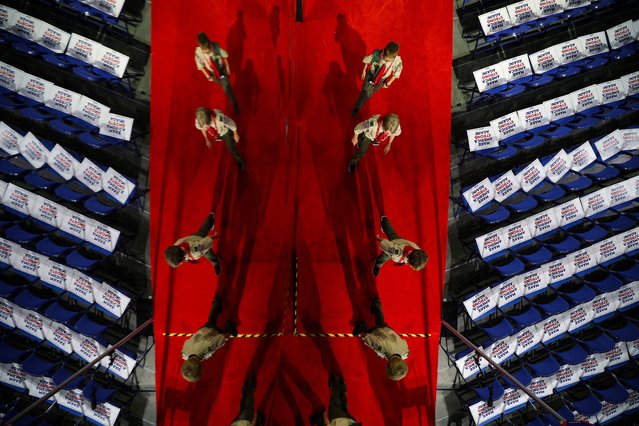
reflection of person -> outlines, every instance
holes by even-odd
[[[235,325],[228,321],[223,329],[218,328],[216,324],[218,316],[222,309],[222,303],[219,297],[215,297],[213,301],[211,310],[206,324],[188,339],[184,343],[182,351],[182,357],[185,361],[181,368],[181,372],[184,379],[190,382],[196,382],[200,380],[202,373],[202,367],[201,362],[211,357],[213,353],[225,344],[228,339],[229,335],[237,336],[237,330]]]
[[[370,145],[377,146],[382,146],[386,155],[390,150],[395,137],[401,134],[401,129],[399,117],[395,114],[391,113],[384,116],[374,115],[367,120],[359,123],[354,129],[354,135],[350,141],[358,149],[349,162],[348,169],[349,173],[354,173],[359,160],[364,157],[368,150]]]
[[[382,230],[389,239],[384,239],[378,236],[377,239],[380,243],[381,252],[375,262],[373,269],[373,273],[376,278],[379,275],[380,269],[387,260],[391,259],[398,265],[408,264],[413,270],[418,271],[424,268],[428,260],[428,255],[418,246],[413,242],[402,238],[398,236],[390,222],[386,216],[381,216],[381,226]]]
[[[242,398],[240,404],[240,411],[238,415],[231,424],[231,426],[255,426],[260,423],[258,420],[259,415],[256,415],[254,409],[254,394],[256,385],[254,373],[250,373],[246,378],[242,390]]]
[[[311,423],[317,426],[342,426],[357,425],[361,426],[361,423],[357,422],[349,413],[347,408],[346,389],[345,382],[335,374],[332,374],[329,380],[329,389],[331,390],[331,394],[329,402],[328,410],[311,418]]]
[[[202,72],[209,81],[213,81],[222,86],[223,89],[229,98],[236,112],[239,113],[239,108],[231,88],[229,78],[231,73],[228,61],[228,53],[217,44],[219,43],[210,41],[206,33],[201,32],[197,35],[198,43],[195,52],[195,60],[197,68]]]
[[[365,102],[381,87],[387,88],[392,84],[394,80],[400,77],[403,68],[401,58],[398,54],[399,46],[396,42],[391,41],[382,49],[375,50],[369,55],[363,58],[364,67],[361,74],[361,78],[364,82],[360,95],[352,112],[353,116],[357,114]]]
[[[365,321],[360,321],[354,329],[353,334],[362,338],[365,344],[371,348],[382,358],[387,359],[386,374],[389,379],[396,381],[403,379],[406,375],[408,371],[408,367],[405,361],[409,354],[407,342],[403,339],[392,329],[385,322],[382,310],[381,302],[377,296],[372,302],[371,311],[375,317],[375,326],[369,329]]]
[[[194,234],[179,239],[165,250],[164,256],[169,266],[176,268],[186,261],[196,263],[202,257],[207,258],[214,266],[216,275],[220,275],[221,269],[219,257],[214,252],[212,248],[213,244],[213,240],[217,238],[217,233],[213,233],[215,218],[215,213],[210,212],[198,231]]]
[[[240,171],[244,169],[244,163],[235,145],[239,142],[239,135],[237,131],[236,123],[230,118],[217,109],[210,110],[202,105],[196,111],[195,127],[202,132],[205,139],[206,144],[209,149],[212,147],[211,139],[216,140],[224,140],[226,146],[237,163],[238,167]]]

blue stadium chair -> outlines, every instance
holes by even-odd
[[[474,151],[474,154],[481,157],[484,157],[499,161],[505,160],[513,157],[518,154],[518,149],[512,146],[508,146],[502,144],[498,147],[492,148],[482,150]]]
[[[109,326],[105,324],[101,324],[92,320],[87,314],[83,314],[83,315],[79,317],[75,324],[72,327],[72,329],[81,334],[91,337],[97,337],[101,335]]]
[[[542,145],[548,141],[544,136],[532,133],[528,133],[530,135],[516,142],[513,142],[513,145],[522,150],[526,150],[536,148]],[[529,132],[532,132],[536,129],[534,129]]]
[[[506,252],[505,254],[497,256],[491,256],[484,259],[485,262],[489,264],[492,268],[496,269],[501,276],[505,278],[513,276],[518,274],[524,271],[525,267],[524,263],[517,257],[513,255],[509,252]]]
[[[639,339],[639,328],[631,322],[620,316],[616,316],[605,321],[599,325],[603,330],[614,337],[617,341],[630,342]]]
[[[82,271],[89,271],[94,268],[107,257],[110,253],[103,251],[98,252],[94,250],[87,249],[87,244],[72,249],[70,253],[65,256],[65,261],[69,266]]]
[[[545,422],[541,419],[537,413],[534,413],[532,420],[524,420],[527,421],[523,424],[526,426],[547,426]]]
[[[592,379],[585,381],[593,393],[599,400],[614,404],[619,404],[624,402],[628,399],[629,395],[628,391],[616,380],[615,376],[609,373],[604,373]]]
[[[79,181],[74,178],[66,183],[59,184],[54,190],[55,195],[64,200],[73,203],[77,203],[82,202],[95,193],[91,189],[87,187]]]
[[[30,349],[25,349],[17,348],[9,343],[5,341],[0,340],[0,363],[8,364],[9,363],[20,363],[33,351]]]
[[[108,194],[103,192],[98,193],[90,197],[84,201],[83,206],[89,211],[101,216],[105,216],[125,206],[133,196],[136,191],[132,191],[126,203],[122,204],[117,200]]]
[[[53,372],[59,365],[59,362],[52,362],[45,360],[37,355],[36,353],[31,353],[21,364],[22,370],[33,376],[50,376]]]
[[[54,295],[49,297],[37,295],[32,292],[31,289],[27,288],[22,291],[14,297],[14,302],[23,308],[31,310],[38,311],[46,304],[56,298]]]
[[[591,221],[586,219],[582,219],[562,227],[566,231],[570,233],[571,235],[585,243],[593,243],[602,240],[608,236],[608,231]]]
[[[615,344],[614,340],[604,332],[594,326],[573,335],[574,338],[590,353],[605,353],[610,351],[614,348]]]
[[[526,360],[526,364],[530,369],[534,377],[545,377],[554,375],[561,367],[560,365],[550,352],[546,351],[540,353],[540,355],[536,356],[532,359]]]
[[[10,297],[19,291],[25,289],[27,284],[16,284],[7,280],[5,280],[0,277],[0,297],[6,298]]]
[[[558,342],[556,346],[550,348],[553,353],[562,365],[569,364],[574,365],[579,364],[585,360],[588,356],[588,352],[577,342],[574,339],[570,338]]]
[[[602,293],[606,293],[614,291],[618,289],[623,285],[622,281],[607,269],[598,268],[593,271],[586,274],[582,277],[585,283]]]
[[[517,191],[507,198],[501,201],[500,204],[515,213],[523,213],[531,211],[537,207],[538,203],[534,197],[530,196],[522,191]]]
[[[619,382],[627,389],[631,389],[639,392],[639,368],[635,362],[631,362],[624,364],[619,364],[624,368],[616,368],[613,373]]]
[[[508,318],[512,320],[520,328],[524,328],[530,325],[538,323],[542,318],[541,313],[533,306],[531,305],[524,309],[518,309],[505,314],[504,315]]]
[[[31,121],[42,122],[51,121],[51,120],[64,118],[69,115],[65,113],[48,107],[44,105],[38,105],[33,107],[25,108],[19,110],[20,115]]]
[[[604,121],[598,118],[592,117],[579,113],[574,115],[574,119],[564,124],[567,126],[574,129],[581,129],[597,127],[599,125]]]
[[[505,318],[501,317],[478,325],[478,327],[486,333],[490,338],[494,340],[498,340],[507,336],[511,335],[514,331],[512,324]]]
[[[611,108],[611,107],[602,106],[599,112],[592,114],[593,117],[598,118],[605,120],[609,120],[618,119],[622,118],[629,113],[629,111],[621,108],[615,107]]]
[[[53,374],[52,379],[55,385],[59,386],[63,383],[74,374],[65,367],[66,366],[62,366]],[[64,386],[64,389],[68,390],[80,388],[84,380],[84,376],[80,375]]]
[[[97,132],[98,128],[76,117],[67,117],[65,118],[53,120],[49,122],[49,126],[54,130],[60,133],[68,135],[78,135],[85,132]]]
[[[69,309],[56,300],[44,309],[43,314],[48,318],[62,324],[68,325],[80,315],[84,310],[75,310]]]
[[[17,224],[10,227],[5,231],[5,237],[10,240],[17,243],[22,244],[28,244],[32,242],[36,239],[45,235],[48,231],[44,229],[33,226],[29,226],[25,230],[25,225],[28,225],[28,223],[21,224]]]
[[[35,169],[25,158],[20,155],[9,158],[0,159],[0,173],[9,176],[14,177],[18,177],[23,175]]]
[[[636,222],[632,219],[611,209],[609,209],[591,216],[589,218],[599,225],[614,232],[620,232],[628,230],[636,226]]]
[[[83,389],[83,394],[86,399],[90,404],[94,404],[98,405],[109,401],[117,390],[102,386],[93,379],[87,383]]]
[[[519,360],[510,364],[506,369],[513,377],[523,385],[527,386],[531,383],[533,378],[526,366],[523,362]],[[514,388],[518,386],[505,376],[502,376],[507,387]]]
[[[562,138],[567,136],[574,130],[571,128],[566,126],[558,125],[546,131],[541,132],[540,135],[544,137],[546,140],[553,139]],[[553,123],[556,124],[558,123]]]
[[[544,86],[553,82],[554,78],[550,75],[545,73],[543,74],[533,74],[529,76],[516,80],[517,83],[527,87],[535,88]]]
[[[573,77],[581,72],[581,69],[578,67],[573,65],[573,63],[569,63],[571,64],[560,66],[545,72],[544,74],[548,74],[552,76],[556,79],[561,79]]]
[[[558,314],[564,312],[570,308],[570,305],[564,298],[557,294],[542,294],[535,298],[533,302],[536,306],[540,308],[546,315],[550,316]]]
[[[587,302],[593,299],[597,294],[592,288],[587,285],[577,281],[571,281],[564,285],[563,285],[555,290],[560,294],[566,299],[576,305]]]
[[[591,179],[586,176],[570,171],[564,175],[556,184],[561,186],[568,192],[577,192],[582,191],[592,186],[593,182]]]
[[[87,64],[70,56],[63,54],[58,54],[53,53],[49,54],[42,55],[42,60],[59,68],[70,68],[76,66],[86,66]]]
[[[470,384],[470,386],[475,392],[480,399],[484,401],[497,401],[503,396],[504,392],[504,388],[500,381],[495,377],[491,379],[484,379],[476,385]]]
[[[548,248],[559,254],[566,254],[578,250],[581,245],[579,241],[568,233],[561,229],[557,229],[536,237],[534,238]]]
[[[98,134],[90,133],[82,133],[79,137],[80,142],[91,147],[96,148],[104,148],[114,146],[122,145],[126,142],[122,139],[119,139],[108,136]]]
[[[542,202],[552,202],[558,200],[566,195],[565,190],[560,187],[555,185],[549,181],[545,179],[529,191],[528,190],[528,194],[533,196]]]
[[[462,195],[461,200],[462,204],[466,209],[468,211],[475,216],[480,218],[486,222],[490,224],[500,223],[506,220],[510,215],[509,211],[499,204],[493,201],[490,202],[480,208],[474,212],[471,211],[464,197]]]
[[[85,64],[85,66],[77,66],[72,68],[72,72],[77,76],[84,80],[95,83],[108,82],[112,80],[119,80],[118,77],[107,73],[99,69]]]
[[[17,42],[12,44],[13,50],[36,57],[40,57],[44,54],[53,53],[51,50],[34,42],[28,41]]]
[[[561,415],[565,420],[570,421],[574,421],[575,417],[573,413],[566,405],[563,404],[559,407],[553,407],[557,413]],[[559,421],[553,416],[550,414],[546,413],[542,415],[549,426],[561,426]]]
[[[49,257],[56,258],[62,257],[69,253],[77,244],[77,243],[69,241],[68,244],[62,244],[59,240],[55,243],[48,235],[35,243],[35,248],[38,253],[43,254]]]
[[[486,90],[483,94],[494,97],[503,99],[507,99],[522,94],[526,90],[525,86],[517,84],[513,82],[502,85],[492,89]]]
[[[593,416],[601,411],[602,407],[600,400],[596,398],[588,388],[584,386],[574,386],[574,387],[561,393],[565,395],[565,397],[578,413],[585,416]],[[579,388],[576,390],[573,388]]]
[[[615,167],[601,162],[597,160],[579,172],[581,174],[590,178],[598,182],[605,182],[615,178],[620,175],[620,171]]]
[[[550,261],[553,257],[552,253],[543,245],[533,239],[519,244],[509,249],[519,257],[524,260],[527,266],[534,266],[541,265]]]
[[[613,263],[609,264],[609,270],[624,281],[629,282],[639,280],[639,264],[631,258],[622,257]]]
[[[45,177],[54,173],[43,173],[42,169],[39,169],[25,175],[24,180],[26,183],[38,189],[49,190],[53,189],[57,186],[66,181],[60,176],[60,180],[55,180]],[[48,166],[44,166],[43,169],[49,168]]]
[[[11,93],[0,96],[0,108],[11,110],[18,110],[23,108],[32,107],[40,104],[40,102],[34,100],[16,93]]]

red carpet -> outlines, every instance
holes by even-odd
[[[189,9],[158,1],[153,10],[151,199],[152,207],[151,240],[155,312],[158,424],[227,425],[238,412],[242,381],[250,367],[258,371],[256,402],[268,425],[306,425],[310,414],[328,404],[327,374],[337,370],[346,378],[350,413],[366,425],[433,425],[441,296],[445,267],[449,168],[450,87],[452,12],[450,5],[418,0],[362,1],[304,0],[304,23],[295,23],[294,1],[262,0],[212,1],[194,1]],[[403,131],[387,156],[372,147],[353,177],[345,169],[353,150],[349,142],[356,121],[349,116],[360,89],[361,57],[392,39],[400,43],[404,69],[401,78],[366,104],[359,118],[394,112],[400,115]],[[314,338],[293,336],[294,301],[292,259],[297,257],[297,330],[303,333],[350,333],[357,319],[373,320],[368,312],[369,299],[378,291],[387,321],[398,333],[432,333],[430,338],[410,338],[409,376],[398,384],[384,378],[384,362],[355,338]],[[240,333],[284,332],[285,337],[232,340],[204,364],[204,377],[198,384],[189,384],[179,377],[180,351],[185,337],[162,337],[163,332],[194,332],[205,322],[213,295],[220,294],[226,302],[219,323],[235,319]],[[179,237],[195,232],[212,206],[217,215],[216,231],[221,235],[215,246],[222,260],[223,273],[218,279],[207,262],[170,269],[162,258],[163,249]],[[417,272],[387,264],[376,281],[370,273],[381,212],[389,216],[399,234],[417,242],[430,254],[426,271]],[[242,114],[236,117],[220,88],[206,81],[194,65],[193,52],[199,31],[205,31],[230,53],[231,80]],[[239,174],[226,148],[219,142],[209,152],[194,125],[194,110],[201,105],[220,108],[237,121],[241,138],[238,148],[246,160],[246,170]]]

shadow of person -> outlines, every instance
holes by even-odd
[[[352,28],[348,23],[346,15],[339,13],[336,17],[336,26],[334,39],[340,46],[343,61],[346,67],[346,71],[350,78],[355,79],[359,81],[359,77],[363,68],[362,59],[366,54],[366,44],[359,32]]]
[[[337,61],[331,61],[328,68],[328,72],[325,77],[322,92],[327,99],[330,113],[339,119],[338,121],[342,130],[340,137],[344,140],[348,140],[352,135],[353,128],[348,120],[342,118],[350,116],[352,105],[350,104],[350,99],[358,97],[359,89],[356,82],[345,72]],[[348,102],[344,102],[345,98],[349,100]]]
[[[255,114],[246,114],[246,112],[257,112],[257,107],[258,99],[261,93],[261,88],[258,76],[255,70],[253,60],[248,58],[243,68],[237,73],[236,82],[236,86],[238,89],[238,93],[237,97],[242,109],[245,113],[242,116],[242,122],[244,128],[249,128],[248,120]]]
[[[270,28],[272,41],[274,48],[277,44],[277,41],[280,34],[280,9],[278,5],[274,5],[271,11],[269,18]]]
[[[247,36],[246,29],[244,22],[244,12],[238,9],[236,21],[232,25],[227,36],[226,42],[229,54],[229,61],[232,73],[237,69],[242,67],[244,51],[244,44]]]

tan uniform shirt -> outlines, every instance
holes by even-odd
[[[390,255],[391,259],[392,260],[397,263],[407,263],[408,259],[404,256],[403,251],[406,246],[410,246],[417,250],[421,248],[414,243],[408,240],[402,239],[396,239],[391,241],[387,239],[385,239],[380,242],[380,246],[381,250]]]
[[[203,52],[199,45],[195,50],[195,60],[198,70],[207,69],[210,73],[214,72],[211,64],[211,60],[217,59],[212,46],[210,52]],[[228,53],[224,49],[220,48],[220,58],[228,58]]]
[[[381,327],[374,330],[363,338],[365,344],[374,350],[381,358],[388,359],[395,354],[401,355],[402,359],[407,359],[409,351],[407,342],[398,335],[390,327]]]
[[[236,123],[230,118],[222,113],[221,110],[213,109],[214,116],[209,126],[214,129],[220,137],[225,135],[229,130],[236,131],[237,129]],[[195,126],[198,130],[202,130],[203,128],[195,119]]]
[[[389,78],[392,74],[395,78],[399,78],[401,74],[403,67],[401,58],[398,54],[392,61],[386,63],[386,69],[382,77],[385,80]],[[363,57],[363,63],[367,64],[371,64],[373,58],[373,54]],[[381,66],[384,63],[383,58],[378,65],[376,62],[371,65],[371,72],[375,72],[377,68]]]
[[[191,337],[185,341],[182,351],[182,356],[185,361],[191,356],[194,355],[203,360],[210,358],[214,352],[226,343],[227,339],[225,336],[214,329],[209,327],[202,327]]]
[[[331,426],[349,426],[357,422],[349,418],[336,418],[331,421]]]
[[[196,235],[191,235],[182,238],[178,240],[173,244],[177,246],[185,242],[189,244],[188,260],[198,260],[212,247],[213,243],[213,239],[209,236],[207,236],[202,238]]]
[[[378,114],[374,115],[367,120],[360,122],[354,129],[354,134],[358,135],[363,132],[368,139],[375,140],[378,134],[384,132],[380,130],[379,117],[381,116]],[[390,136],[399,136],[401,133],[401,125],[399,125],[395,132],[390,134]]]

